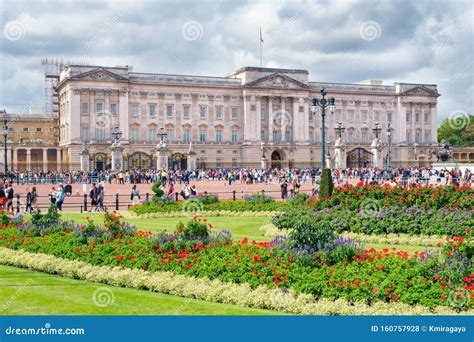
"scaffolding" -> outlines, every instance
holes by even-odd
[[[55,59],[51,59],[45,58],[41,59],[41,63],[44,69],[45,75],[45,113],[51,115],[59,115],[59,101],[58,94],[56,88],[59,82],[60,72],[66,67],[70,65],[84,65],[88,63],[81,61],[66,61]]]

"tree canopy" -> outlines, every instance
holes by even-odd
[[[460,116],[452,119],[448,118],[443,121],[438,129],[438,141],[445,140],[452,146],[474,146],[474,115],[469,115],[464,116]]]

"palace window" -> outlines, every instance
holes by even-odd
[[[286,130],[285,133],[285,141],[290,141],[291,137],[290,136],[290,131]]]
[[[387,121],[391,123],[392,121],[392,112],[387,112]]]
[[[43,131],[41,127],[37,127],[36,130],[36,132],[42,132]]]
[[[262,130],[261,131],[260,137],[261,141],[264,141],[265,139],[265,132],[266,131]]]
[[[156,114],[156,104],[149,104],[149,116],[154,117]]]
[[[355,142],[355,133],[353,129],[349,129],[351,130],[348,130],[348,143],[352,144],[353,143]]]
[[[233,120],[237,120],[238,118],[238,108],[236,107],[232,107],[231,112],[232,121]]]
[[[406,133],[406,141],[409,145],[411,142],[411,133],[412,132],[408,131]]]
[[[105,129],[103,128],[96,128],[96,140],[100,142],[104,140],[105,140]]]
[[[166,115],[169,119],[170,118],[173,116],[173,106],[171,105],[167,105],[166,108]]]
[[[115,103],[111,103],[110,106],[110,111],[112,115],[117,115],[117,104]]]
[[[148,140],[152,142],[158,141],[157,140],[157,130],[155,129],[149,129],[148,132]]]
[[[216,142],[222,142],[222,130],[216,130]]]
[[[190,133],[189,129],[185,129],[187,130],[184,130],[183,137],[184,142],[190,142]]]
[[[216,106],[216,119],[222,119],[222,106]]]
[[[205,142],[206,140],[206,131],[204,130],[200,130],[200,142]]]
[[[167,140],[171,142],[171,140],[172,142],[174,138],[173,135],[173,129],[168,129],[167,132]]]
[[[406,123],[410,123],[411,121],[411,114],[410,112],[406,112]]]
[[[82,127],[81,130],[81,140],[85,141],[89,140],[89,127]]]
[[[22,130],[22,132],[29,132],[29,128],[27,127],[23,127]]]
[[[367,122],[368,114],[366,110],[362,111],[361,112],[361,121],[363,122]]]
[[[139,116],[139,108],[138,104],[132,104],[131,107],[132,116],[137,117],[135,116]]]
[[[200,118],[202,119],[206,118],[206,106],[200,106],[199,108]]]
[[[366,129],[362,129],[364,130],[361,130],[361,141],[363,144],[367,144],[368,142],[368,131]]]
[[[348,120],[349,122],[353,122],[354,120],[354,111],[350,110],[349,112],[348,110]]]
[[[278,133],[275,129],[272,133],[272,139],[273,141],[277,141]]]
[[[430,131],[425,131],[424,141],[425,143],[429,143],[431,142],[430,139],[431,134]]]
[[[96,113],[98,114],[102,114],[103,108],[103,104],[101,102],[97,102],[99,103],[96,103]]]
[[[424,122],[425,124],[429,124],[429,115],[428,113],[424,113]]]
[[[231,138],[232,142],[237,142],[238,140],[238,135],[237,130],[232,130],[232,133]]]
[[[81,111],[81,113],[85,115],[89,114],[89,103],[87,102],[82,102]]]
[[[421,144],[421,132],[417,131],[415,134],[415,142],[419,144],[420,142]]]
[[[137,142],[139,139],[139,129],[135,128],[134,127],[131,131],[131,138],[132,142]]]
[[[183,105],[183,118],[185,119],[189,119],[190,115],[190,109],[189,105]]]
[[[415,114],[415,121],[416,123],[420,123],[420,114],[421,113],[417,112]]]

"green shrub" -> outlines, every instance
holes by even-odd
[[[162,183],[161,182],[160,180],[159,180],[152,184],[152,190],[154,193],[154,195],[152,197],[152,201],[156,202],[161,200],[164,194],[164,191],[160,188]]]
[[[331,171],[328,167],[322,170],[322,172],[320,182],[319,196],[322,198],[327,198],[331,196],[333,192],[334,186],[332,178]]]
[[[328,249],[332,248],[336,239],[336,235],[330,228],[328,225],[321,225],[309,216],[300,216],[294,223],[293,228],[289,235],[290,241],[294,243],[298,247],[308,250],[315,250]]]
[[[205,194],[201,196],[199,196],[197,200],[202,204],[211,204],[219,202],[219,199],[217,195]]]
[[[309,201],[310,197],[308,194],[304,193],[297,193],[293,198],[288,201],[289,204],[294,206],[298,206],[306,204]]]
[[[206,223],[206,219],[200,219],[202,218],[195,217],[186,224],[180,221],[176,226],[178,234],[182,235],[187,238],[201,238],[206,239],[209,235],[208,228],[208,224]]]
[[[251,203],[270,203],[276,201],[271,197],[262,192],[256,192],[249,196],[244,198],[245,201]]]

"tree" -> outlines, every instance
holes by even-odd
[[[326,198],[331,196],[333,191],[334,186],[332,178],[331,171],[329,168],[324,168],[321,175],[320,182],[319,196],[322,198]]]
[[[445,140],[452,146],[474,146],[474,115],[461,115],[453,119],[447,118],[443,121],[438,129],[438,141]]]

